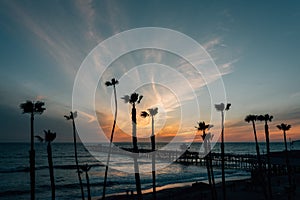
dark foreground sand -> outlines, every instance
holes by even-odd
[[[166,188],[158,188],[157,199],[188,200],[200,199],[207,200],[211,199],[210,191],[207,184],[201,183],[193,187],[191,183],[184,185],[180,185],[181,187],[175,184],[170,188],[168,187]],[[261,186],[252,184],[251,179],[246,179],[242,180],[226,181],[227,189],[227,199],[229,200],[233,199],[244,200],[257,200],[264,199],[263,192]],[[288,182],[286,176],[282,176],[278,177],[272,177],[272,181],[273,199],[277,200],[288,199],[288,194],[287,190]],[[124,194],[115,195],[107,197],[106,199],[113,200],[135,200],[139,199],[135,196],[128,195]],[[296,191],[292,194],[291,199],[296,200],[300,200],[300,175],[296,175],[295,178],[296,187]],[[222,199],[222,193],[221,184],[218,182],[217,187],[218,199]],[[151,192],[146,193],[144,190],[143,199],[148,200],[153,199]],[[98,197],[94,199],[99,199]]]

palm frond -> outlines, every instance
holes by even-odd
[[[143,97],[143,95],[140,95],[138,100],[137,103],[139,104],[141,101]]]
[[[38,114],[41,114],[47,109],[43,107],[45,104],[44,102],[38,101],[34,104],[34,112]]]
[[[74,111],[72,115],[73,119],[77,118],[78,114],[76,110],[75,113]]]
[[[67,119],[65,120],[70,120],[72,118],[69,116],[65,115],[63,116]]]
[[[120,98],[123,99],[125,103],[131,102],[130,101],[129,95],[126,95]]]
[[[231,103],[227,103],[225,110],[228,111],[230,109],[231,105]]]
[[[107,86],[111,86],[113,84],[109,81],[106,81],[105,84]]]
[[[142,111],[141,113],[141,117],[145,118],[149,116],[149,113],[145,111]]]
[[[217,111],[224,111],[225,106],[224,103],[219,103],[221,104],[215,104],[215,107]]]
[[[43,142],[44,140],[41,136],[37,135],[35,137],[39,142]]]

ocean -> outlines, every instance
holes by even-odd
[[[0,143],[0,199],[30,199],[29,152],[30,145],[27,143]],[[52,145],[55,181],[56,187],[56,199],[81,199],[80,188],[78,183],[78,179],[75,167],[74,152],[74,147],[72,143],[54,143]],[[169,161],[157,161],[157,166],[164,166],[156,171],[157,179],[157,185],[158,187],[176,183],[183,183],[207,180],[206,168],[204,166],[186,165],[175,163],[166,163]],[[112,168],[108,170],[108,183],[106,193],[108,194],[124,193],[128,190],[135,190],[135,183],[134,174],[128,173],[126,169],[132,167],[132,159],[125,155],[113,155],[111,161]],[[92,166],[89,172],[91,191],[91,196],[102,196],[103,180],[105,168],[103,164],[106,160],[106,155],[99,154],[97,159],[86,150],[83,144],[78,143],[78,157],[80,165],[88,164]],[[35,143],[36,157],[36,199],[51,199],[51,192],[47,157],[46,144],[40,143]],[[255,143],[225,143],[225,153],[246,154],[255,154]],[[226,169],[226,179],[237,179],[249,177],[250,172],[240,170]],[[142,190],[146,190],[152,188],[152,177],[149,169],[149,172],[141,173]],[[284,151],[284,143],[270,143],[271,151]],[[214,170],[216,181],[220,181],[221,175],[221,169],[215,168]],[[190,151],[199,151],[200,143],[192,143]],[[292,145],[288,144],[290,149],[300,150],[300,142],[297,142]],[[87,197],[86,182],[85,175],[81,174],[84,185],[85,193]],[[148,148],[151,146],[147,143],[139,143],[139,148]],[[213,152],[220,152],[220,146],[217,142],[213,149]],[[265,153],[265,143],[260,143],[260,149],[261,153]],[[118,143],[118,146],[127,147],[131,147],[131,143]],[[147,166],[140,165],[141,172]],[[98,146],[95,144],[89,144],[89,147]],[[158,147],[165,144],[157,144]]]

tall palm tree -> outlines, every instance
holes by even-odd
[[[257,136],[255,122],[257,119],[257,115],[247,115],[245,119],[245,121],[249,123],[251,122],[253,127],[254,139],[255,137],[256,150],[258,162],[260,172],[262,172],[262,166],[259,147]]]
[[[108,86],[113,86],[114,95],[115,101],[115,112],[113,125],[111,133],[110,143],[109,146],[109,150],[107,160],[105,171],[104,181],[103,186],[103,190],[102,199],[105,199],[106,186],[107,182],[108,166],[109,166],[111,151],[111,147],[113,140],[114,132],[116,123],[117,115],[117,101],[116,88],[115,86],[120,82],[114,78],[112,78],[111,81],[106,81],[105,84],[108,88]]]
[[[30,142],[31,145],[29,153],[30,165],[30,175],[31,193],[31,200],[34,200],[35,198],[35,158],[34,139],[34,115],[37,114],[41,115],[46,109],[46,108],[42,107],[45,105],[44,102],[39,101],[35,102],[27,100],[25,103],[20,104],[20,108],[23,110],[23,114],[26,113],[30,114],[31,129],[30,138],[31,139]]]
[[[288,179],[290,188],[292,186],[292,182],[291,171],[288,151],[287,146],[286,135],[286,131],[290,130],[291,126],[291,125],[286,124],[282,123],[283,124],[277,125],[277,127],[278,129],[283,131],[284,139],[285,148],[286,156],[286,162],[288,174]]]
[[[77,149],[76,132],[75,122],[74,120],[77,116],[77,111],[73,112],[71,110],[70,115],[65,115],[63,116],[67,119],[65,120],[72,120],[73,134],[74,151],[75,157],[76,168],[79,182],[81,191],[81,194],[82,200],[84,200],[84,193],[82,181],[81,177],[80,172],[78,161]]]
[[[55,189],[54,172],[53,166],[52,153],[51,142],[53,142],[56,137],[56,133],[49,130],[48,131],[44,130],[44,138],[43,138],[40,136],[34,136],[41,142],[45,141],[47,144],[47,151],[48,159],[49,171],[51,186],[52,196],[52,200],[55,200]]]
[[[264,125],[265,131],[266,146],[267,152],[267,158],[268,170],[268,174],[267,178],[268,184],[269,198],[272,199],[272,189],[271,180],[272,172],[270,158],[270,146],[269,135],[269,131],[268,122],[271,122],[273,118],[274,117],[268,114],[264,114],[266,115],[259,115],[257,118],[257,120],[266,122],[265,123],[265,127]]]
[[[134,169],[135,173],[136,187],[138,198],[140,199],[142,198],[141,185],[139,171],[139,167],[137,159],[138,153],[137,139],[136,130],[137,121],[136,120],[136,104],[139,104],[143,96],[136,93],[132,93],[131,96],[127,95],[121,98],[125,100],[123,101],[126,103],[130,103],[132,106],[132,111],[131,115],[132,119],[132,136],[133,150],[134,156],[133,154],[134,160]]]
[[[223,196],[223,200],[226,200],[226,190],[225,173],[225,155],[224,138],[224,110],[227,111],[230,109],[231,104],[229,102],[226,106],[226,109],[224,103],[220,103],[222,104],[215,104],[215,107],[217,111],[221,112],[221,124],[222,128],[221,135],[221,160],[222,166],[221,164],[222,170],[222,186]]]
[[[90,185],[88,172],[91,168],[91,166],[90,166],[88,164],[84,165],[80,166],[80,167],[83,173],[84,172],[85,172],[87,184],[88,199],[89,200],[91,200]]]
[[[210,169],[212,168],[210,160],[211,159],[208,143],[209,138],[210,140],[210,136],[207,136],[206,131],[207,130],[208,130],[213,126],[209,124],[205,124],[204,120],[203,122],[198,122],[198,126],[194,127],[199,131],[202,131],[202,135],[201,136],[203,140],[204,144],[204,151],[206,163],[208,178],[209,184],[211,188],[211,191],[212,199],[216,199],[216,192],[214,182],[212,179],[213,175],[212,176],[213,170]]]
[[[267,195],[265,186],[263,174],[262,163],[260,154],[259,145],[258,143],[256,129],[255,122],[257,119],[257,115],[247,115],[245,119],[245,121],[249,123],[252,122],[254,136],[255,140],[256,148],[257,157],[258,161],[259,179],[263,188],[264,195],[266,199],[268,199],[268,195]]]
[[[154,151],[156,150],[155,146],[155,142],[154,125],[154,116],[158,113],[158,109],[156,106],[155,108],[151,108],[146,111],[142,111],[141,113],[141,117],[145,118],[150,116],[151,117],[152,127],[151,141],[152,159],[152,169],[153,193],[153,199],[155,200],[156,198],[156,186],[155,163],[156,152]]]

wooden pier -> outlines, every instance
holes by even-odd
[[[155,155],[157,160],[162,160],[170,162],[175,162],[187,165],[194,165],[205,166],[205,155],[195,152],[187,150],[186,151],[178,150],[159,150],[161,149],[155,151]],[[243,155],[237,154],[231,154],[225,153],[225,168],[230,169],[239,169],[250,170],[254,169],[258,167],[257,157],[256,155],[244,154]],[[273,152],[270,154],[271,162],[271,167],[274,174],[282,174],[286,173],[285,158],[285,152]],[[132,148],[124,148],[115,146],[111,149],[111,153],[114,154],[124,155],[132,157],[134,155],[138,156],[140,158],[151,158],[153,152],[149,149],[139,149],[138,154],[133,154]],[[300,151],[291,151],[290,154],[291,163],[295,171],[300,171]],[[221,154],[212,152],[211,156],[213,167],[217,168],[221,167]],[[109,148],[105,146],[100,145],[94,150],[102,153],[108,153]],[[266,155],[261,155],[263,168],[267,169],[266,159]]]

